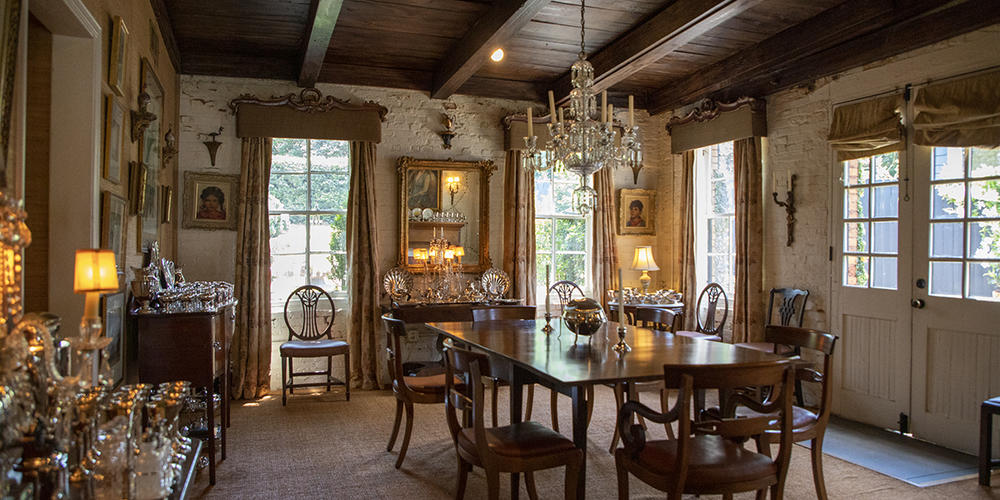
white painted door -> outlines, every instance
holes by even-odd
[[[912,431],[917,437],[974,454],[978,450],[979,406],[983,400],[1000,394],[1000,149],[950,148],[914,148],[914,253],[912,295],[916,303],[913,310]]]
[[[834,382],[835,388],[833,412],[848,418],[885,428],[898,428],[900,414],[910,412],[911,329],[910,286],[910,202],[905,199],[900,180],[905,154],[890,153],[840,163],[833,194],[835,241],[840,243],[833,249],[834,269],[840,272],[833,279],[834,315],[830,329],[840,337],[835,358]]]

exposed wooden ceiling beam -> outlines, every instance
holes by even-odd
[[[298,85],[302,87],[314,87],[318,79],[344,0],[313,0],[307,32],[304,42],[303,55],[298,78]]]
[[[457,91],[466,81],[470,79],[487,60],[488,56],[497,48],[503,45],[521,30],[551,0],[500,0],[495,3],[486,14],[480,18],[442,61],[435,72],[430,97],[437,99],[444,99]]]
[[[644,23],[630,30],[614,42],[588,58],[595,70],[595,90],[606,89],[618,83],[729,19],[735,17],[763,0],[677,0]],[[571,76],[568,71],[553,84],[553,90],[560,101],[565,100],[572,88]]]
[[[830,66],[830,62],[825,63],[816,54],[827,53],[826,58],[841,59],[847,57],[861,60],[861,53],[868,53],[873,49],[881,55],[857,64],[864,64],[891,55],[878,49],[885,43],[878,34],[881,30],[914,18],[941,6],[943,2],[939,0],[851,0],[827,10],[766,40],[682,79],[676,80],[656,91],[649,97],[649,113],[656,114],[689,104],[706,97],[723,97],[717,93],[750,92],[751,81],[778,80],[787,83],[787,87],[822,76],[816,72]],[[856,48],[848,49],[842,45],[846,42],[873,34],[868,40],[878,45],[858,52]],[[801,74],[808,67],[811,71],[796,82],[790,82],[792,74]],[[895,42],[911,48],[916,47],[910,37]],[[928,24],[937,27],[938,20],[928,20]],[[765,94],[755,93],[746,95],[760,96]]]
[[[151,5],[154,12],[164,45],[175,71],[181,72],[181,62],[180,53],[167,8],[164,0],[151,0]]]

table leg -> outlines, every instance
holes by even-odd
[[[578,385],[571,387],[572,408],[573,440],[576,447],[583,451],[583,460],[581,464],[578,477],[577,494],[578,499],[585,499],[586,493],[587,426],[587,404],[585,394],[585,386]]]
[[[207,387],[207,401],[206,405],[207,413],[208,436],[209,471],[210,485],[216,485],[216,442],[214,428],[215,421],[214,392],[214,384],[210,383]]]
[[[510,377],[510,401],[509,405],[510,415],[510,424],[522,423],[522,412],[523,382],[518,369],[512,366]],[[517,500],[519,496],[519,479],[520,475],[517,473],[511,473],[510,483],[511,495],[511,500]]]

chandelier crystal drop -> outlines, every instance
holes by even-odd
[[[569,118],[564,118],[561,107],[557,116],[553,91],[548,92],[551,122],[547,125],[551,139],[542,150],[538,148],[537,137],[533,135],[532,110],[529,106],[527,115],[528,137],[524,138],[526,145],[522,165],[528,171],[544,171],[554,166],[567,170],[580,176],[580,185],[573,192],[573,208],[583,215],[595,209],[597,194],[589,182],[592,175],[605,167],[638,166],[642,161],[641,144],[638,138],[638,127],[634,126],[633,97],[629,96],[628,126],[624,128],[618,141],[614,125],[613,107],[607,105],[607,91],[600,92],[601,104],[597,102],[598,92],[594,90],[594,67],[586,60],[584,15],[585,0],[581,4],[581,40],[579,58],[571,67],[571,83],[573,87],[569,95]]]

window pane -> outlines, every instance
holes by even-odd
[[[735,289],[734,268],[734,258],[730,255],[722,255],[720,256],[710,256],[708,263],[708,277],[710,281],[718,283],[730,294]]]
[[[577,213],[572,207],[572,191],[576,188],[577,184],[563,183],[555,183],[553,186],[553,199],[554,213],[559,214],[571,214],[576,215]]]
[[[349,175],[343,174],[312,174],[311,178],[312,186],[312,210],[347,210],[349,187]]]
[[[869,183],[870,175],[870,167],[871,157],[867,157],[859,159],[844,161],[845,172],[844,173],[845,185],[852,185],[865,184]]]
[[[730,253],[730,248],[732,236],[730,229],[732,219],[728,217],[709,219],[709,245],[708,252],[713,253]]]
[[[930,295],[961,297],[962,271],[962,262],[943,262],[933,261],[929,264],[931,268]]]
[[[543,288],[546,282],[545,270],[547,265],[551,265],[551,254],[539,252],[536,255],[536,288]],[[554,282],[550,275],[549,280],[550,284]],[[543,303],[543,298],[539,298],[539,303]]]
[[[316,215],[310,216],[311,223],[310,232],[310,252],[326,253],[333,250],[342,251],[346,250],[346,216],[342,214],[332,214],[328,215]]]
[[[970,203],[969,217],[978,218],[995,218],[1000,217],[1000,180],[989,180],[985,181],[977,181],[969,183],[969,205]]]
[[[849,255],[845,256],[844,267],[844,284],[848,286],[867,287],[869,280],[868,256],[853,256]]]
[[[851,219],[856,218],[865,218],[869,217],[869,188],[853,188],[845,190],[845,199],[844,204],[845,214],[845,218]]]
[[[584,219],[556,219],[556,243],[555,247],[557,251],[585,251],[586,247],[586,224]]]
[[[871,286],[874,288],[896,289],[897,285],[897,257],[872,257],[872,282]]]
[[[733,171],[734,159],[732,142],[719,143],[716,148],[717,154],[716,160],[712,164],[712,178],[724,178],[733,176]]]
[[[563,280],[570,280],[585,288],[585,260],[586,256],[582,254],[563,254],[561,255],[556,255],[556,267],[555,271],[554,281]]]
[[[894,254],[898,252],[898,222],[894,221],[888,221],[884,222],[873,222],[872,252],[876,253],[890,253]]]
[[[993,221],[987,222],[975,222],[969,224],[969,236],[968,257],[980,259],[1000,259],[1000,221]]]
[[[935,223],[931,225],[931,257],[949,257],[962,258],[963,223]]]
[[[970,155],[969,177],[977,177],[1000,176],[1000,148],[991,149],[971,148]]]
[[[273,174],[270,176],[268,206],[270,211],[299,210],[307,210],[307,180],[305,174]]]
[[[305,254],[297,255],[271,255],[271,274],[272,278],[271,287],[271,300],[272,304],[278,304],[282,305],[293,290],[300,286],[307,284],[306,275]]]
[[[541,214],[552,214],[554,211],[554,206],[552,196],[551,172],[547,171],[543,172],[535,171],[535,203],[536,213]]]
[[[272,142],[272,150],[271,173],[290,172],[307,172],[307,163],[306,159],[307,151],[307,139],[285,139],[275,138]]]
[[[732,180],[718,180],[711,182],[712,194],[712,204],[711,208],[713,213],[721,215],[734,213],[734,189]]]
[[[350,167],[349,162],[349,142],[345,141],[329,140],[312,140],[311,147],[311,171],[330,171],[349,172]]]
[[[552,251],[552,223],[551,219],[536,218],[535,225],[536,248],[536,252],[540,254]]]
[[[878,155],[873,158],[874,165],[874,178],[873,182],[877,183],[884,182],[892,182],[898,180],[899,168],[899,152],[895,152]]]
[[[344,291],[346,282],[346,254],[336,254],[332,252],[317,254],[310,254],[310,284],[321,287],[328,292],[340,291]]]
[[[996,301],[1000,301],[1000,262],[989,262],[985,263],[969,263],[968,289],[968,297],[983,300]]]
[[[271,231],[270,250],[272,254],[304,253],[306,250],[306,217],[301,215],[289,215],[286,214],[270,216],[269,222]]]
[[[932,180],[958,179],[963,177],[964,167],[964,159],[963,148],[949,148],[935,147],[933,153]]]
[[[886,186],[879,186],[874,188],[874,217],[897,217],[898,212],[899,190],[898,184]]]
[[[937,184],[932,187],[932,206],[931,219],[951,219],[964,217],[965,187],[965,183],[949,183],[945,184]]]
[[[866,252],[868,249],[868,232],[869,224],[866,222],[853,223],[852,221],[845,224],[843,240],[844,239],[845,244],[844,252]]]

